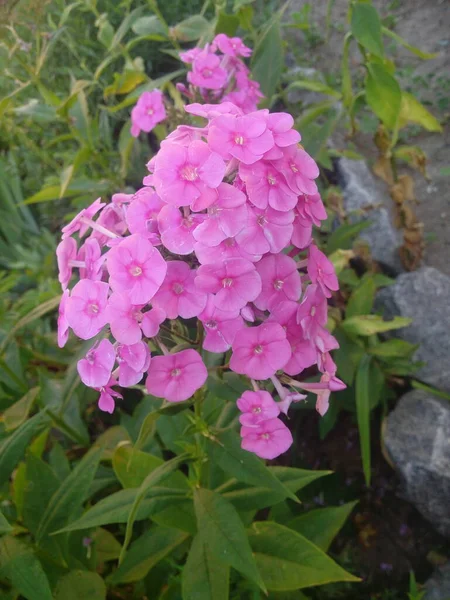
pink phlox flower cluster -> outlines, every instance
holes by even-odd
[[[99,408],[111,412],[119,395],[114,387],[133,387],[143,381],[149,393],[175,403],[190,398],[207,380],[207,370],[200,353],[193,349],[166,349],[166,337],[176,330],[165,320],[196,319],[203,329],[202,350],[217,353],[230,352],[229,369],[253,380],[254,386],[268,389],[244,393],[238,404],[241,411],[243,447],[265,458],[274,458],[293,442],[288,430],[278,416],[281,410],[286,415],[291,404],[305,398],[304,391],[317,395],[316,409],[325,414],[331,393],[345,386],[336,376],[336,366],[330,354],[339,345],[327,328],[327,300],[339,287],[333,265],[313,241],[312,230],[327,217],[316,183],[319,172],[315,162],[300,145],[291,115],[263,110],[246,111],[227,100],[217,104],[193,104],[186,107],[187,112],[205,119],[202,126],[180,126],[166,138],[149,164],[143,187],[134,194],[115,194],[108,205],[98,199],[63,228],[63,238],[56,252],[63,294],[58,317],[58,342],[61,347],[67,342],[70,328],[82,340],[93,340],[93,346],[77,366],[82,382],[100,392]],[[193,65],[192,76],[219,79],[236,60],[238,65],[249,52],[241,42],[219,35],[210,47],[186,52],[183,59]],[[299,377],[317,371],[321,374],[318,382],[301,381]],[[260,402],[255,413],[245,407],[247,398]],[[270,396],[272,385],[281,400],[276,403]],[[163,353],[150,353],[150,345]],[[176,345],[176,332],[169,347]],[[205,69],[215,73],[208,77]]]
[[[138,137],[141,131],[149,132],[159,123],[166,119],[166,111],[164,105],[163,95],[161,91],[157,90],[143,92],[131,112],[131,135],[134,137]]]

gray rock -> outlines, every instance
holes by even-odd
[[[399,401],[394,411],[390,413],[387,419],[384,436],[385,447],[402,479],[405,495],[417,508],[426,519],[444,536],[450,538],[450,404],[423,391],[415,390],[403,396]]]
[[[426,593],[423,600],[450,600],[450,563],[446,563],[445,565],[435,571],[431,578],[426,582],[425,587]]]
[[[375,307],[383,312],[384,316],[389,319],[397,315],[414,319],[410,326],[395,331],[394,335],[412,343],[420,344],[414,359],[426,363],[416,374],[427,383],[450,392],[450,277],[431,267],[423,267],[416,271],[400,275],[392,286],[385,288],[378,293],[376,300]]]
[[[345,210],[351,214],[352,221],[370,220],[371,225],[360,233],[360,237],[368,243],[374,259],[396,273],[402,272],[403,269],[398,251],[403,242],[401,232],[393,226],[392,201],[386,190],[385,185],[374,177],[365,161],[341,158],[338,163],[338,176],[343,192]]]

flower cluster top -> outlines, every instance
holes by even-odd
[[[330,392],[344,388],[329,352],[339,346],[327,329],[327,299],[339,286],[332,264],[313,242],[312,229],[327,217],[315,181],[319,173],[317,165],[299,143],[300,137],[289,114],[257,110],[248,112],[230,100],[230,94],[218,104],[193,103],[185,107],[188,113],[204,120],[203,127],[181,125],[162,142],[159,152],[148,163],[149,174],[136,194],[115,194],[108,205],[98,199],[66,225],[57,252],[63,294],[58,321],[60,346],[65,345],[70,327],[79,339],[101,338],[77,365],[82,382],[100,392],[99,408],[112,413],[118,393],[115,388],[133,386],[144,378],[148,393],[174,403],[188,399],[207,382],[207,369],[199,352],[230,353],[228,368],[249,378],[254,391],[245,392],[238,402],[241,415],[243,447],[265,458],[274,458],[291,446],[292,436],[278,414],[287,412],[291,402],[306,398],[297,389],[317,393],[317,411],[326,413]],[[170,330],[166,320],[197,318],[203,331],[199,347],[170,352],[160,339],[160,330]],[[224,90],[223,64],[211,50],[190,50],[193,68],[188,81],[205,89],[205,69],[214,73],[217,89]],[[217,36],[215,43],[236,70],[234,59],[249,52],[239,39]],[[323,376],[316,384],[291,379],[315,364]],[[152,116],[157,114],[161,92],[150,92]],[[281,401],[275,402],[264,388],[273,385]],[[74,268],[80,280],[69,289]],[[161,352],[151,356],[148,340]]]

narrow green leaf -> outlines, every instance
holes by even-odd
[[[338,507],[329,507],[312,510],[293,519],[287,523],[287,527],[295,531],[305,537],[323,551],[327,552],[333,540],[345,523],[353,509],[356,505],[358,501],[350,502]]]
[[[382,359],[398,358],[410,358],[418,348],[418,344],[412,344],[404,340],[398,339],[391,339],[371,347],[367,349],[367,352]]]
[[[268,470],[263,461],[253,454],[242,449],[240,445],[240,439],[238,435],[235,431],[231,430],[225,430],[217,434],[215,440],[208,439],[208,444],[211,448],[213,452],[213,461],[228,474],[236,478],[238,481],[270,489],[280,495],[284,498],[288,497],[298,503],[298,499],[293,492],[282,483]]]
[[[373,278],[367,276],[352,293],[348,301],[346,312],[346,318],[349,318],[368,314],[372,311],[376,290],[376,286]]]
[[[102,578],[97,573],[80,570],[74,570],[63,576],[58,582],[55,591],[54,600],[106,600],[106,586]]]
[[[356,373],[356,406],[358,427],[360,440],[361,454],[366,485],[370,486],[371,476],[371,462],[370,433],[370,407],[371,401],[370,399],[371,393],[370,369],[372,357],[364,355],[361,360]]]
[[[263,32],[261,37],[256,44],[252,58],[252,75],[260,84],[263,93],[269,101],[276,91],[284,65],[284,53],[280,27],[280,17],[277,15],[271,19]]]
[[[394,32],[383,26],[382,29],[382,33],[387,36],[393,39],[407,49],[412,53],[421,58],[425,60],[433,59],[438,57],[440,53],[429,53],[425,52],[414,46],[410,44],[400,36]]]
[[[229,567],[221,562],[214,559],[199,535],[194,538],[192,543],[182,575],[182,584],[183,600],[228,600],[229,596]]]
[[[4,484],[7,480],[19,461],[23,456],[32,439],[44,430],[49,423],[49,418],[44,412],[40,412],[28,420],[15,430],[13,434],[6,438],[0,446],[0,484]]]
[[[232,567],[255,583],[265,592],[266,588],[256,565],[242,521],[232,504],[216,492],[201,488],[194,491],[194,503],[197,520],[199,537],[206,546],[208,554],[210,554],[212,560],[222,562]]]
[[[352,5],[351,31],[356,40],[370,52],[383,59],[384,51],[381,30],[381,23],[378,12],[371,4],[359,2]]]
[[[159,526],[154,526],[136,540],[130,547],[123,561],[118,568],[108,580],[114,584],[141,581],[154,566],[168,555],[189,537],[189,534],[171,528]]]
[[[271,522],[255,522],[249,532],[249,539],[258,566],[268,590],[279,591],[286,591],[293,590],[340,581],[356,582],[360,580],[344,570],[315,545],[298,533],[281,525]]]
[[[92,152],[88,146],[84,146],[77,152],[73,160],[73,163],[64,169],[61,174],[61,183],[59,195],[59,199],[62,199],[66,194],[70,184],[73,178],[82,165],[87,162]]]
[[[420,381],[413,379],[411,383],[413,388],[423,390],[443,399],[450,401],[450,394],[442,391],[435,387],[424,383]]]
[[[290,90],[297,89],[304,89],[320,93],[334,97],[339,100],[342,96],[341,93],[334,89],[321,82],[312,80],[297,80],[288,85],[285,91],[287,94]]]
[[[393,130],[396,128],[400,112],[402,97],[402,93],[399,85],[395,78],[380,64],[370,63],[368,66],[368,74],[366,80],[366,96],[367,102],[377,116],[389,129]]]
[[[94,449],[87,453],[70,474],[62,483],[51,499],[42,515],[36,535],[37,542],[42,539],[47,535],[62,528],[68,523],[74,512],[78,510],[86,499],[101,457],[102,449]]]
[[[127,521],[124,543],[123,544],[121,554],[119,558],[119,565],[123,562],[129,544],[131,540],[134,522],[138,512],[139,506],[150,489],[166,479],[184,462],[189,458],[189,454],[185,453],[164,463],[158,467],[147,476],[139,487],[131,508]]]
[[[385,322],[382,317],[378,315],[363,315],[359,316],[354,316],[343,321],[341,328],[348,334],[363,336],[369,336],[375,334],[401,328],[408,326],[412,321],[412,319],[404,317],[395,317],[391,320]]]
[[[53,598],[47,577],[39,561],[31,548],[24,543],[11,536],[5,536],[0,539],[0,575],[7,578],[21,595],[28,600],[52,600]]]
[[[60,483],[55,474],[49,465],[45,463],[33,454],[29,452],[26,459],[26,480],[24,488],[23,509],[23,520],[28,529],[34,534],[37,532],[41,518],[53,496],[58,490]]]
[[[351,249],[354,241],[360,232],[370,226],[370,221],[366,220],[355,223],[340,225],[329,237],[327,243],[327,254],[330,254],[341,248],[345,250]]]
[[[127,33],[139,19],[144,11],[144,7],[142,6],[136,8],[127,15],[122,21],[115,33],[109,48],[110,51],[120,44],[123,39]]]
[[[32,406],[40,390],[39,386],[31,389],[18,401],[5,410],[2,418],[6,431],[10,431],[15,429],[24,423],[28,416]]]
[[[12,531],[13,529],[12,527],[4,516],[2,512],[0,510],[0,535],[3,535]]]

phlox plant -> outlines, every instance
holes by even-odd
[[[147,393],[170,402],[182,402],[192,397],[206,382],[208,374],[202,351],[225,355],[218,367],[247,377],[250,389],[239,398],[242,447],[266,459],[274,459],[291,446],[293,437],[279,414],[287,415],[291,403],[306,399],[305,391],[317,394],[316,408],[321,415],[327,412],[330,393],[346,387],[336,376],[336,366],[329,353],[339,345],[327,329],[327,298],[339,288],[333,265],[314,243],[311,230],[327,217],[315,180],[319,173],[316,163],[304,150],[290,114],[257,110],[255,103],[262,95],[242,59],[252,52],[240,39],[219,34],[210,45],[185,52],[180,57],[193,68],[188,74],[189,87],[178,85],[188,98],[204,100],[186,105],[186,113],[202,123],[181,125],[166,137],[156,155],[149,161],[143,187],[134,194],[115,194],[108,205],[98,199],[64,227],[57,252],[63,295],[59,311],[58,330],[59,346],[65,345],[70,328],[81,340],[97,339],[85,357],[77,363],[82,383],[99,391],[99,409],[111,413],[122,396],[118,389],[134,386],[144,379]],[[144,92],[132,111],[132,135],[149,131],[167,115],[161,91]],[[163,344],[158,333],[167,320],[197,319],[201,337],[183,350]],[[319,382],[301,381],[297,377],[314,365],[321,374]],[[80,280],[69,290],[74,269]],[[278,402],[268,393],[274,389]]]

